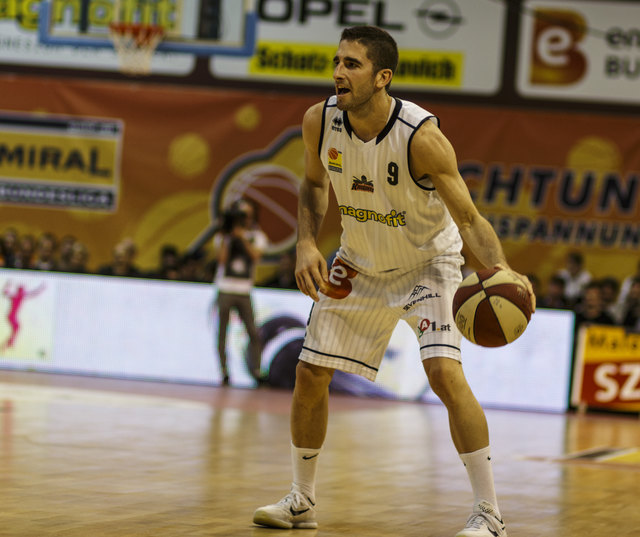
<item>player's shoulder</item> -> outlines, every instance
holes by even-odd
[[[326,108],[335,107],[335,103],[332,103],[332,97],[316,103],[309,107],[306,111],[303,118],[303,122],[309,122],[313,123],[317,122],[321,122],[324,113]]]
[[[439,126],[439,118],[433,113],[419,105],[411,101],[405,100],[395,99],[401,103],[401,107],[399,112],[399,116],[402,120],[404,122],[413,127],[418,128],[425,122],[433,123],[435,126]]]

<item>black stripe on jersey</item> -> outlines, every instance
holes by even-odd
[[[394,99],[396,103],[393,111],[389,120],[383,129],[378,135],[376,139],[376,145],[379,144],[390,131],[399,115],[400,111],[402,107],[402,102],[398,99]]]
[[[420,188],[424,190],[431,191],[436,191],[435,187],[427,187],[420,185],[416,179],[413,175],[411,171],[411,145],[413,137],[422,125],[433,118],[435,118],[439,128],[439,119],[435,116],[431,115],[424,118],[414,129],[409,138],[407,145],[407,160],[409,172],[412,179],[416,185]],[[412,126],[408,124],[408,122],[407,125]]]
[[[331,97],[328,97],[325,101],[323,108],[322,118],[321,121],[320,136],[318,144],[318,154],[320,158],[321,154],[324,136],[325,125],[327,110],[328,107],[335,107],[335,105],[329,105],[329,101]]]
[[[398,118],[398,116],[402,107],[402,102],[398,99],[394,98],[395,104],[394,109],[389,120],[386,124],[382,131],[377,135],[376,140],[376,145],[380,143],[392,129],[395,122]],[[352,138],[353,130],[348,118],[348,113],[343,113],[344,127],[350,138]]]
[[[374,371],[378,372],[378,369],[367,364],[361,361],[357,360],[344,356],[320,352],[303,345],[302,348],[310,352],[324,356],[341,359],[344,360],[356,363]]]
[[[444,347],[451,348],[458,351],[462,350],[458,347],[453,345],[443,344],[428,344],[430,345],[425,345],[420,347],[420,350],[432,347]]]

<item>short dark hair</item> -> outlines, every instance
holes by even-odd
[[[398,50],[396,42],[390,34],[384,30],[375,26],[352,26],[344,29],[339,40],[354,41],[359,43],[366,47],[368,59],[372,62],[375,73],[383,69],[390,69],[394,74],[398,64]],[[389,88],[390,83],[385,87]]]

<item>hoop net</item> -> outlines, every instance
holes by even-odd
[[[114,22],[110,24],[110,36],[119,59],[121,72],[136,76],[149,74],[151,70],[151,62],[154,51],[162,40],[164,35],[164,30],[161,26],[135,23]]]

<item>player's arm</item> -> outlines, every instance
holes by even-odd
[[[323,287],[328,280],[328,274],[326,261],[317,247],[317,239],[328,205],[329,177],[318,155],[318,148],[323,110],[323,103],[318,103],[307,110],[303,119],[302,131],[305,150],[305,175],[300,190],[298,208],[298,221],[297,254],[295,275],[298,287],[305,294],[317,301],[318,297],[316,287]]]
[[[413,177],[423,177],[428,175],[457,225],[463,240],[480,262],[487,268],[497,266],[513,272],[521,279],[527,288],[535,310],[535,298],[531,284],[527,277],[510,269],[499,239],[490,223],[480,214],[471,197],[468,189],[458,170],[456,156],[452,145],[436,125],[429,121],[420,127],[413,139],[410,151]]]

